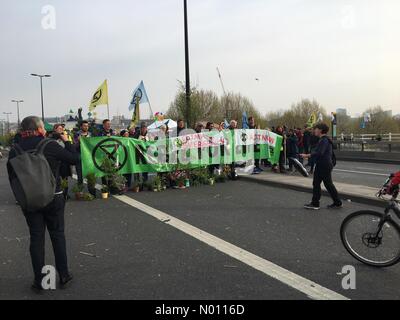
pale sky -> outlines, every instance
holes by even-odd
[[[380,104],[386,109],[392,109],[395,114],[400,112],[400,0],[336,0],[332,1],[310,0],[188,0],[190,38],[191,80],[201,88],[214,90],[217,94],[223,95],[216,68],[220,68],[226,89],[248,96],[262,113],[286,108],[303,98],[317,99],[329,112],[345,106],[354,115],[369,107]],[[108,79],[111,111],[129,116],[128,107],[133,90],[143,79],[154,111],[165,112],[176,93],[179,80],[184,80],[183,0],[68,0],[0,0],[0,119],[5,117],[2,112],[13,112],[12,120],[16,121],[16,106],[9,101],[16,98],[26,100],[21,109],[21,117],[41,114],[39,79],[31,77],[30,73],[49,73],[54,77],[44,80],[46,116],[60,116],[79,106],[87,107],[93,93],[104,79]],[[42,8],[46,5],[53,5],[56,11],[56,30],[44,30],[42,26]],[[105,107],[98,107],[101,115],[105,115]]]

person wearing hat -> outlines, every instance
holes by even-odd
[[[120,136],[124,138],[129,138],[129,131],[127,130],[123,130],[120,132]]]

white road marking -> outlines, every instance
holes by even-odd
[[[359,171],[348,170],[338,169],[334,169],[334,171],[339,172],[353,173],[360,174],[368,175],[383,176],[387,177],[389,176],[389,172],[388,174],[375,173],[371,172]]]
[[[354,169],[361,170],[369,170],[380,171],[385,172],[389,172],[391,171],[387,168],[375,168],[361,167],[357,167]]]
[[[142,203],[127,196],[114,196],[114,198],[151,216],[163,223],[173,227],[190,236],[239,261],[283,283],[292,288],[304,293],[309,298],[315,300],[351,300],[342,295],[324,287],[314,282],[283,268],[267,260],[253,254],[243,249],[225,241],[187,223],[171,216],[161,211]],[[99,191],[102,186],[97,183],[96,187]],[[72,178],[77,179],[77,175],[74,174]]]
[[[173,217],[163,212],[135,200],[127,196],[113,196],[117,199],[128,205],[137,209],[155,218],[160,221],[181,231],[194,238],[243,263],[307,295],[310,299],[321,300],[350,300],[344,296],[307,279],[281,267],[273,263],[212,235],[187,223]]]

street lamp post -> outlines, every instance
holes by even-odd
[[[13,114],[10,112],[7,113],[5,112],[2,113],[7,116],[7,134],[11,133],[10,132],[10,123],[9,116]]]
[[[42,113],[42,117],[43,123],[45,120],[44,110],[43,93],[43,78],[48,78],[52,76],[50,75],[43,75],[35,74],[31,74],[31,76],[38,77],[40,78],[41,92],[41,97]]]
[[[1,136],[4,136],[4,125],[5,119],[0,119],[1,127]]]
[[[188,21],[187,4],[187,0],[184,0],[184,19],[185,41],[185,59],[186,81],[186,119],[188,128],[190,126],[191,108],[191,96],[190,75],[189,53],[189,42]]]
[[[10,102],[16,103],[17,105],[17,110],[18,124],[18,128],[20,125],[20,113],[19,104],[24,102],[24,100],[13,100]]]

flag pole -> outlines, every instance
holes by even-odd
[[[150,108],[151,116],[150,114],[150,118],[151,120],[154,115],[151,105],[150,101],[148,98],[148,103]]]
[[[108,115],[108,119],[111,120],[110,117],[109,103],[107,103],[107,109]]]

